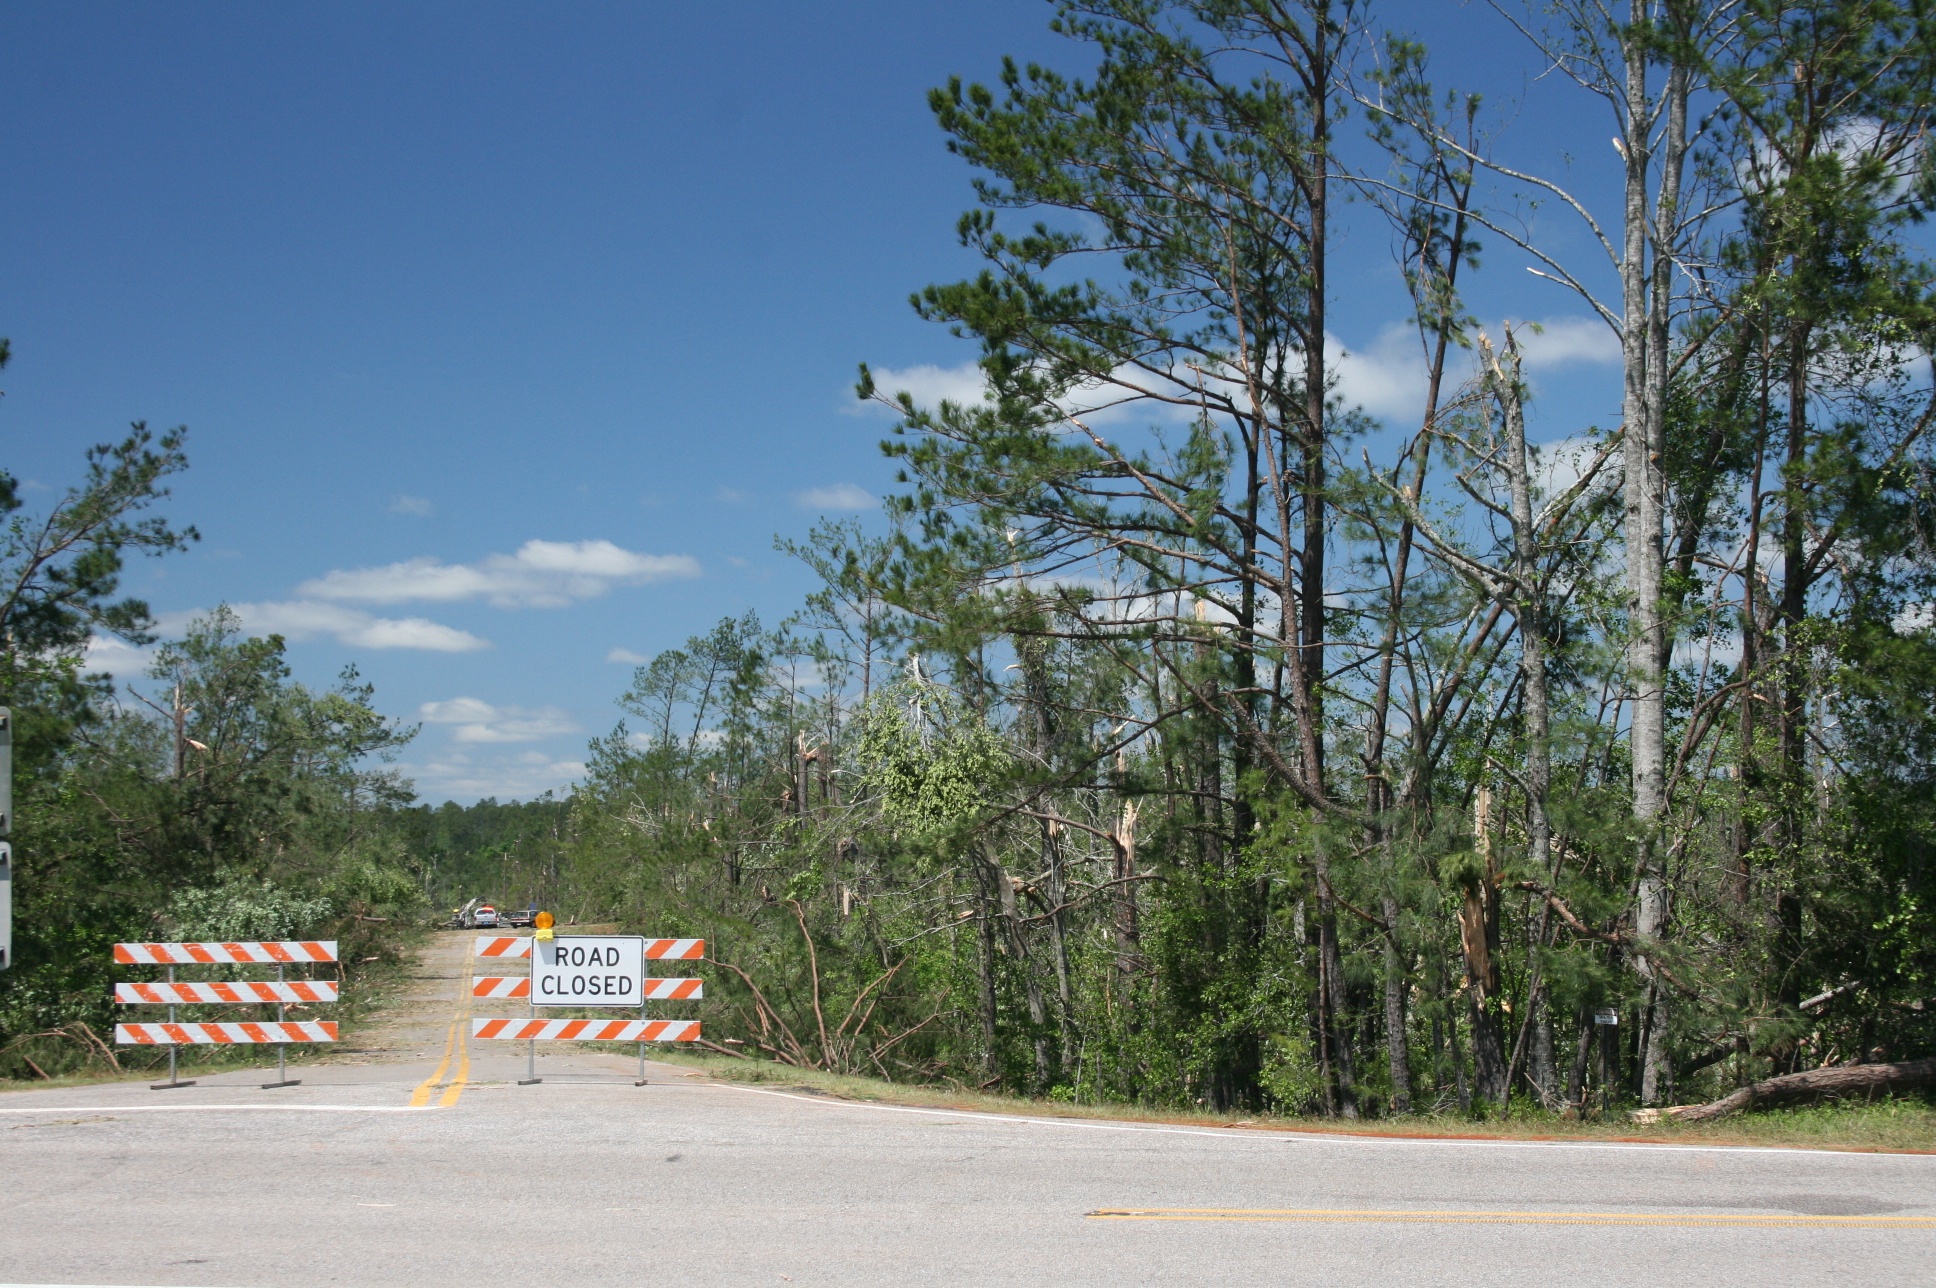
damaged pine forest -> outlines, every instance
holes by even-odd
[[[565,915],[707,937],[722,984],[704,1011],[715,1051],[826,1070],[1057,1098],[1338,1116],[1687,1106],[1805,1099],[1823,1069],[1845,1095],[1926,1087],[1936,1052],[1936,763],[1930,274],[1919,225],[1930,197],[1931,18],[1915,4],[1635,4],[1631,22],[1561,3],[1499,28],[1618,137],[1571,164],[1514,154],[1486,99],[1433,82],[1427,52],[1384,27],[1380,5],[1062,5],[1058,28],[1094,61],[1084,78],[1009,64],[995,84],[953,82],[930,95],[946,144],[974,172],[979,200],[958,231],[982,268],[914,296],[918,314],[978,347],[981,396],[928,403],[861,369],[857,396],[888,415],[902,487],[881,523],[829,523],[787,549],[819,585],[784,624],[738,617],[641,667],[574,798],[553,897]],[[1387,238],[1412,302],[1419,414],[1369,418],[1348,399],[1326,312],[1342,288],[1327,265],[1343,235]],[[1528,312],[1584,312],[1618,356],[1620,396],[1601,423],[1539,423],[1541,327],[1477,319],[1469,292],[1503,273]]]

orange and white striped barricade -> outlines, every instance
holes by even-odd
[[[691,1020],[547,1019],[480,1019],[472,1020],[471,1036],[483,1039],[608,1041],[623,1042],[690,1042],[700,1037],[700,1022]]]
[[[208,1045],[308,1042],[333,1042],[337,1040],[339,1026],[333,1021],[261,1022],[238,1022],[144,1023],[120,1023],[115,1026],[115,1042],[125,1045]]]
[[[124,964],[204,964],[336,962],[338,958],[336,941],[248,941],[231,942],[118,943],[114,945],[114,961]]]
[[[114,1001],[128,1005],[167,1005],[168,1022],[116,1024],[116,1044],[169,1046],[169,1082],[151,1084],[156,1090],[192,1085],[177,1078],[179,1046],[272,1043],[277,1046],[278,1078],[263,1089],[300,1085],[286,1076],[286,1049],[289,1042],[336,1042],[339,1034],[335,1021],[288,1021],[287,1006],[337,1002],[340,990],[338,981],[285,979],[285,967],[294,963],[338,962],[337,942],[321,941],[281,941],[117,943],[112,950],[116,963],[165,965],[166,981],[116,983]],[[176,1006],[186,1004],[275,1004],[279,1013],[275,1022],[176,1023]],[[176,981],[175,966],[274,963],[278,971],[275,981]]]
[[[541,1040],[638,1042],[640,1069],[636,1085],[645,1085],[645,1051],[647,1042],[693,1042],[700,1037],[699,1021],[654,1021],[646,1016],[646,1002],[700,1000],[704,995],[702,979],[647,976],[649,961],[698,960],[705,955],[705,941],[699,939],[556,935],[543,941],[533,936],[479,936],[474,943],[478,957],[529,960],[532,964],[528,976],[476,976],[471,984],[473,998],[525,999],[529,1013],[524,1020],[483,1018],[472,1020],[472,1038],[527,1041],[527,1076],[519,1085],[535,1085],[535,1042]],[[536,1006],[624,1006],[639,1005],[639,1020],[539,1020],[535,1014]]]
[[[160,983],[123,982],[115,984],[115,1001],[120,1004],[288,1004],[333,1003],[339,1000],[339,986],[336,981],[318,980],[234,982],[227,981]]]

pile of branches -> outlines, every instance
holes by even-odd
[[[8,1057],[18,1058],[39,1079],[50,1080],[54,1077],[28,1054],[27,1045],[39,1042],[52,1042],[64,1049],[79,1048],[83,1068],[92,1067],[98,1062],[104,1064],[110,1072],[122,1072],[122,1066],[114,1050],[86,1022],[74,1021],[49,1030],[20,1035],[0,1048],[0,1065],[4,1065]]]
[[[857,993],[841,1022],[830,1032],[826,1023],[817,953],[802,904],[796,899],[781,900],[793,910],[806,947],[815,1030],[809,1037],[817,1039],[812,1047],[803,1042],[748,972],[732,962],[714,959],[717,964],[734,973],[746,987],[754,1005],[759,1034],[751,1043],[777,1060],[797,1067],[839,1074],[863,1073],[865,1063],[871,1063],[883,1078],[891,1080],[881,1057],[940,1017],[941,1010],[892,1036],[877,1031],[871,1041],[865,1035],[881,998],[883,988],[906,964],[905,957],[880,974]],[[745,1058],[744,1052],[702,1040],[699,1045],[720,1053]]]

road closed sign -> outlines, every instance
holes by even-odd
[[[644,938],[637,936],[559,936],[552,940],[534,943],[531,1000],[537,1006],[638,1006],[643,1002]]]

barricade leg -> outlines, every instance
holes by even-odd
[[[645,1063],[646,1043],[642,1039],[638,1045],[639,1067],[638,1077],[634,1086],[643,1086],[648,1085],[645,1069]],[[643,1022],[647,1017],[647,1008],[642,996],[640,1012],[640,1018]],[[644,985],[642,980],[642,991]]]
[[[291,1080],[286,1077],[286,1052],[287,1046],[286,1042],[277,1044],[278,1064],[277,1081],[263,1084],[262,1089],[272,1089],[300,1085],[301,1079]],[[279,1026],[286,1021],[286,1003],[278,1002],[278,1022]],[[284,964],[277,962],[277,982],[284,982]],[[278,1032],[284,1031],[279,1027]]]
[[[527,1040],[528,1058],[527,1078],[519,1081],[518,1085],[535,1085],[541,1083],[542,1079],[535,1074],[535,1039]],[[528,1002],[528,1015],[535,1018],[535,998],[530,998]],[[533,969],[535,974],[536,957],[533,956]],[[535,982],[532,987],[536,987]]]
[[[159,1090],[194,1085],[194,1080],[180,1081],[177,1075],[178,1046],[172,1042],[169,1047],[169,1082],[151,1084],[151,1089]],[[168,1021],[171,1026],[176,1022],[176,1007],[171,1003],[168,1009]],[[173,983],[175,979],[175,970],[173,964],[167,967],[168,982]]]

